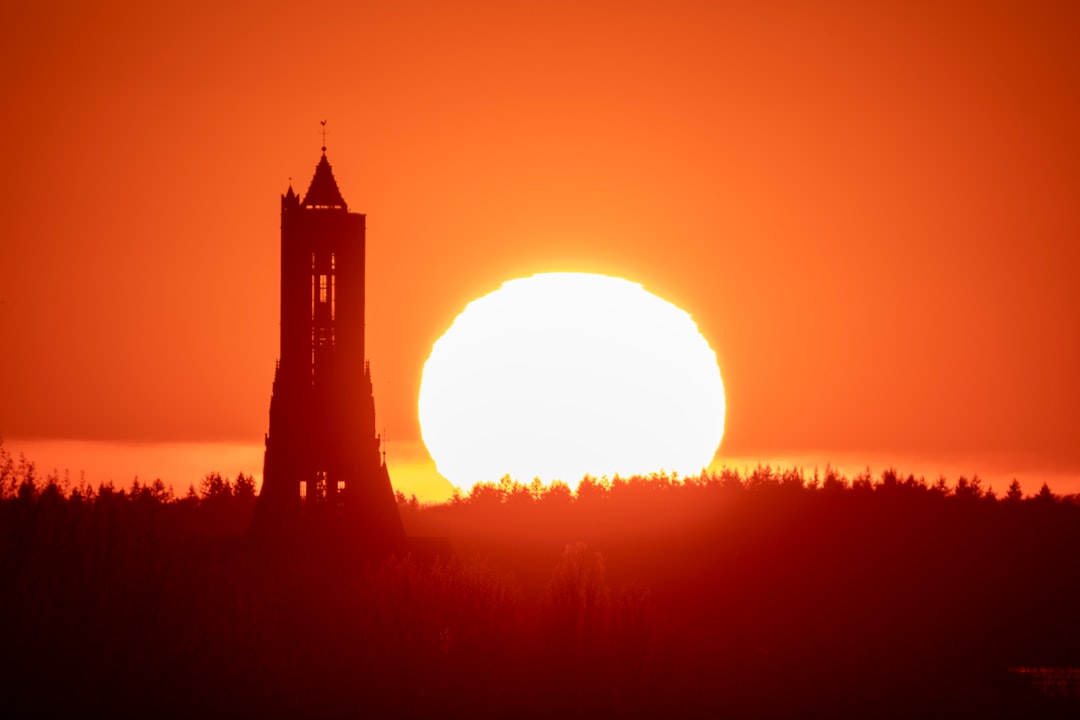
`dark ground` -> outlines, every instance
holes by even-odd
[[[8,462],[0,471],[0,610],[5,624],[0,652],[0,684],[6,717],[34,715],[386,717],[1080,717],[1080,684],[1068,669],[1080,666],[1080,503],[1045,492],[1034,498],[991,497],[974,481],[933,485],[887,472],[879,478],[810,477],[760,468],[749,477],[727,475],[674,482],[664,478],[583,484],[577,494],[508,484],[485,486],[444,506],[425,507],[400,499],[402,518],[410,534],[449,538],[457,555],[451,561],[397,557],[364,559],[359,549],[341,547],[270,559],[243,538],[254,500],[250,486],[208,476],[200,493],[177,499],[160,485],[97,491],[27,475],[28,465]],[[1058,684],[1032,668],[1058,668]]]

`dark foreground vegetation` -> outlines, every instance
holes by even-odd
[[[159,483],[95,489],[57,477],[39,477],[31,463],[11,459],[0,451],[0,715],[52,715],[370,717],[1080,717],[1080,501],[1044,491],[1023,499],[1017,486],[998,498],[974,480],[929,483],[891,471],[852,478],[768,469],[676,480],[662,477],[582,483],[575,495],[565,486],[485,485],[444,505],[426,506],[399,497],[403,521],[411,534],[448,537],[458,557],[446,562],[397,557],[347,564],[315,554],[305,561],[268,560],[243,538],[255,500],[252,481],[210,475],[181,497]]]

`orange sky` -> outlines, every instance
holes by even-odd
[[[421,370],[431,345],[468,301],[515,277],[553,269],[601,272],[630,278],[692,313],[719,356],[729,402],[723,453],[738,457],[814,452],[1007,457],[1050,472],[1080,474],[1080,209],[1080,6],[1075,3],[791,3],[486,2],[288,3],[5,3],[0,11],[0,54],[5,72],[0,131],[4,209],[0,217],[0,437],[259,444],[267,428],[270,387],[278,345],[279,196],[290,182],[305,189],[319,157],[319,119],[329,118],[328,156],[350,209],[368,214],[368,340],[379,420],[393,443],[419,440],[415,408]]]

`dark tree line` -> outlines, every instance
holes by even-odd
[[[449,537],[458,558],[434,563],[399,557],[355,567],[329,566],[318,553],[281,563],[261,558],[243,539],[255,498],[252,480],[211,474],[179,496],[159,482],[91,488],[10,457],[0,449],[0,696],[8,709],[35,714],[346,716],[617,717],[694,716],[762,717],[883,716],[1075,717],[1078,706],[1067,681],[1041,693],[1032,680],[1039,668],[1058,668],[1061,678],[1080,665],[1080,503],[1046,489],[1024,498],[1018,484],[996,496],[976,478],[931,482],[890,471],[847,478],[827,468],[822,474],[766,468],[688,478],[585,479],[577,489],[509,481],[478,486],[442,505],[424,505],[399,495],[399,509],[410,534]]]

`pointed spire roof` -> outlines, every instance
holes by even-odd
[[[330,165],[324,152],[317,164],[313,178],[301,205],[307,207],[324,207],[346,209],[348,208],[339,190]]]

